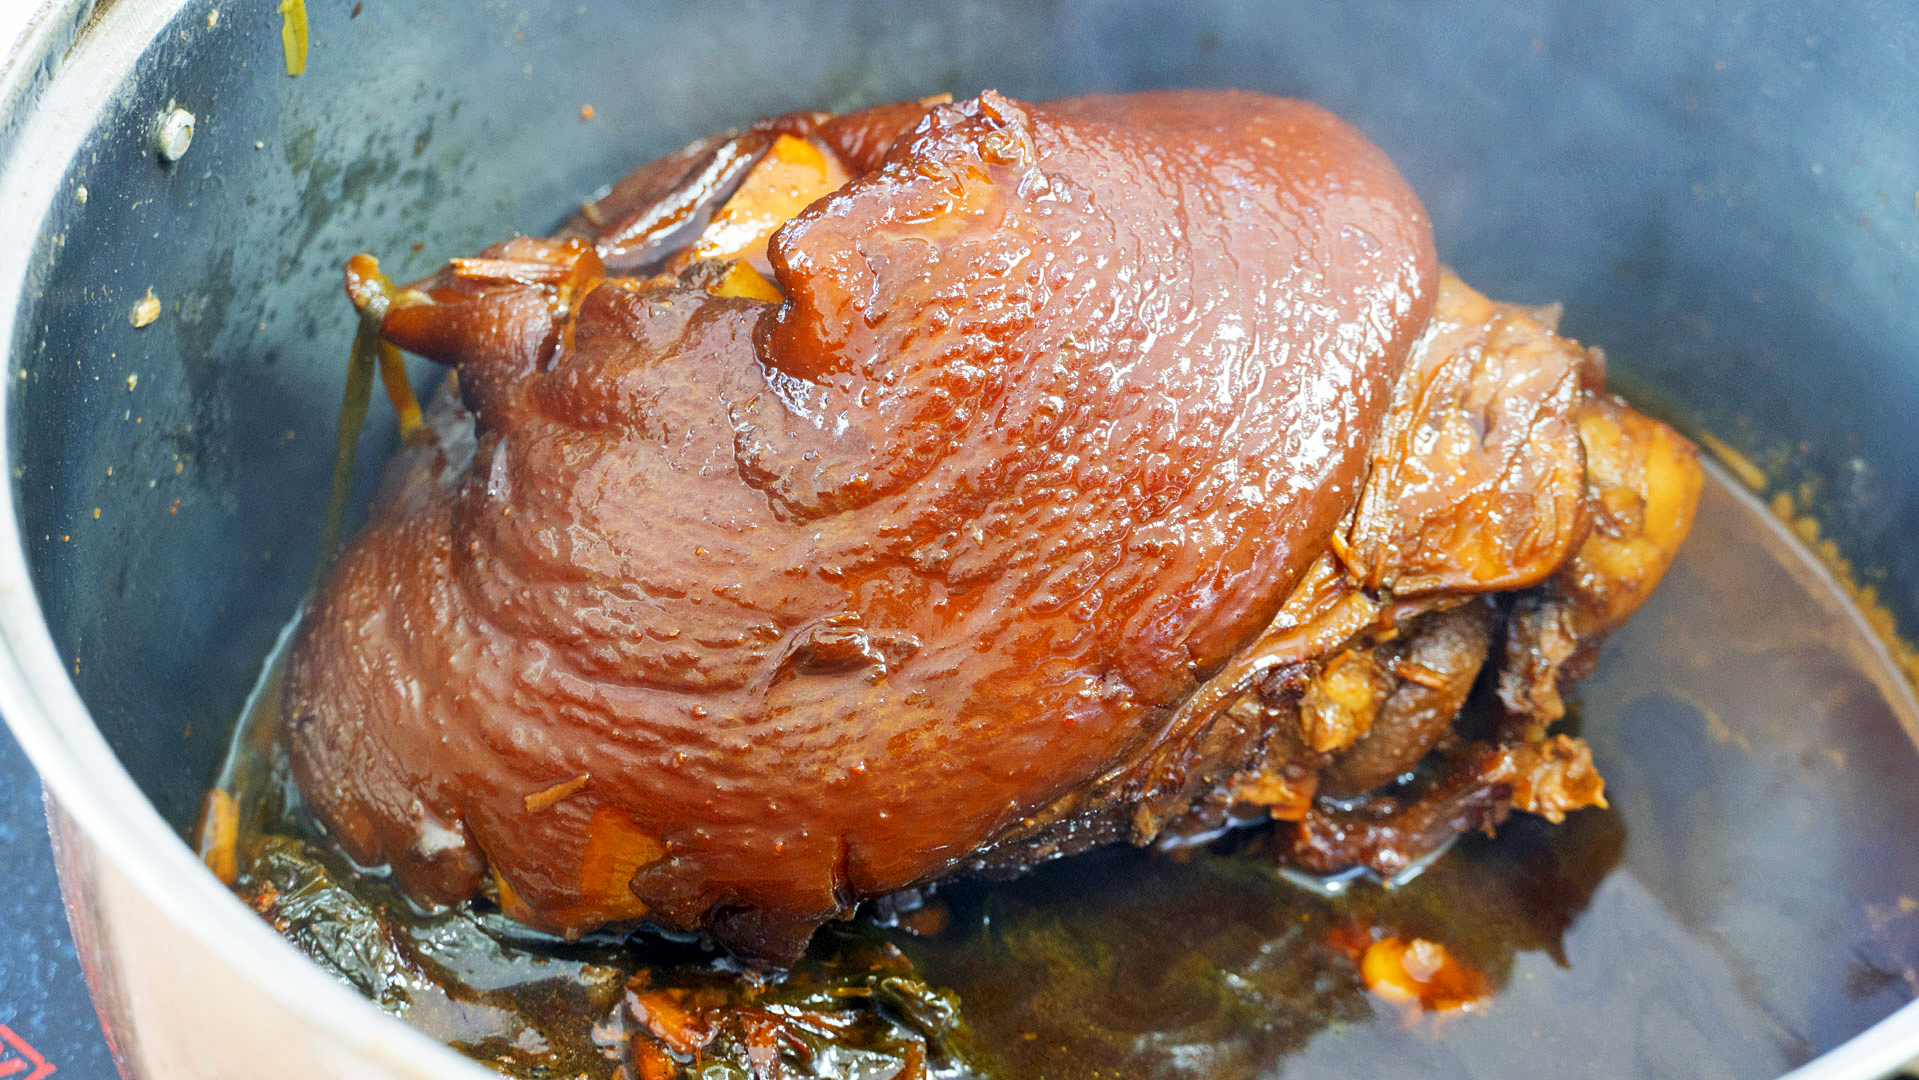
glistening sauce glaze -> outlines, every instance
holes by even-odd
[[[1492,842],[1468,838],[1409,886],[1321,900],[1279,880],[1254,837],[1232,851],[1199,850],[1180,860],[1121,852],[1056,865],[1021,883],[960,885],[946,892],[948,926],[926,938],[857,921],[848,936],[822,939],[809,963],[874,956],[876,938],[902,947],[925,982],[955,992],[973,1044],[963,1061],[934,1062],[933,1074],[1015,1078],[1341,1076],[1518,1078],[1540,1074],[1606,1080],[1633,1075],[1772,1076],[1823,1052],[1919,994],[1919,835],[1919,758],[1905,724],[1919,727],[1909,690],[1834,585],[1758,505],[1712,473],[1692,541],[1641,616],[1618,632],[1578,697],[1584,729],[1614,784],[1614,810],[1577,813],[1560,827],[1517,818]],[[394,1013],[517,1077],[615,1076],[621,1066],[599,1048],[622,1030],[625,986],[642,969],[656,987],[724,977],[682,947],[653,938],[544,945],[481,905],[435,916],[412,914],[382,881],[357,874],[333,852],[316,861],[282,857],[279,880],[306,886],[263,905],[300,946]],[[1468,1013],[1419,1016],[1366,988],[1350,947],[1357,934],[1434,940],[1484,977],[1493,994]],[[260,829],[301,830],[300,815],[254,812],[293,793],[253,752],[241,749],[244,893],[258,902],[273,873]],[[824,1061],[812,1075],[892,1077],[902,1065],[897,1053]],[[278,702],[269,679],[248,724],[274,724]],[[316,884],[328,866],[339,888]]]
[[[433,302],[387,314],[386,337],[416,353],[460,364],[460,392],[480,431],[402,453],[400,474],[305,623],[287,676],[292,757],[308,796],[358,859],[387,863],[413,896],[453,902],[489,886],[526,922],[565,933],[644,916],[766,960],[791,957],[817,925],[865,899],[929,880],[1098,783],[1121,793],[1160,784],[1171,711],[1262,630],[1352,502],[1395,377],[1431,309],[1438,270],[1425,213],[1380,151],[1320,108],[1252,94],[1138,94],[1029,106],[995,95],[935,109],[872,170],[808,209],[775,234],[768,260],[785,301],[776,306],[603,276],[602,258],[582,242],[517,240],[462,266],[510,287],[449,274],[425,286]],[[820,127],[854,161],[883,139]]]

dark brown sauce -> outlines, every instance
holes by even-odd
[[[1518,816],[1493,839],[1469,836],[1415,880],[1392,891],[1361,885],[1328,899],[1281,880],[1255,831],[1173,856],[1114,850],[1058,862],[1020,881],[952,883],[904,922],[940,928],[924,937],[862,917],[816,941],[792,1000],[821,1001],[863,964],[908,962],[925,984],[954,992],[963,1021],[930,1062],[932,1075],[1037,1078],[1448,1076],[1771,1076],[1840,1043],[1919,993],[1919,759],[1912,692],[1833,581],[1756,502],[1714,471],[1690,542],[1647,608],[1605,644],[1602,666],[1579,690],[1581,725],[1611,783],[1612,810],[1577,812],[1560,828]],[[239,735],[225,782],[241,801],[243,894],[263,876],[329,873],[344,889],[308,880],[310,904],[290,937],[393,1013],[514,1076],[619,1076],[598,1044],[621,1039],[619,996],[635,971],[669,982],[742,980],[689,946],[643,936],[566,945],[521,929],[480,905],[423,915],[312,836],[280,761],[260,750],[277,717],[273,669]],[[1365,942],[1387,937],[1435,942],[1491,992],[1469,1009],[1431,1013],[1367,989],[1357,958]],[[901,1059],[855,1048],[815,1054],[816,1075],[893,1077]],[[897,1008],[879,1009],[896,1042],[913,1034]],[[734,1076],[714,1060],[703,1075]]]

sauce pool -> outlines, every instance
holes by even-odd
[[[829,996],[850,989],[848,969],[881,966],[930,994],[870,1014],[889,1023],[949,990],[959,1008],[951,1044],[922,1064],[928,1076],[1058,1077],[1454,1076],[1772,1075],[1812,1058],[1919,994],[1919,755],[1908,732],[1919,728],[1910,690],[1833,581],[1755,501],[1712,471],[1691,542],[1645,610],[1608,641],[1599,670],[1578,689],[1581,728],[1613,782],[1614,810],[1577,812],[1561,827],[1516,817],[1492,840],[1470,835],[1406,886],[1317,896],[1282,879],[1256,830],[1171,856],[1110,850],[1055,863],[1015,882],[952,882],[927,906],[875,924],[869,912],[818,942],[790,992]],[[302,947],[390,1011],[513,1076],[621,1076],[627,1042],[647,1035],[624,1000],[639,977],[714,986],[744,980],[686,943],[641,936],[567,944],[514,927],[482,903],[430,914],[411,909],[376,873],[351,866],[313,831],[272,743],[278,709],[277,653],[237,735],[220,787],[235,797],[241,891]],[[816,1055],[817,1075],[895,1076],[906,1044],[876,1026],[863,1036],[894,1048]],[[261,901],[274,874],[306,891]]]

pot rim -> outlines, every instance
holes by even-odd
[[[126,876],[167,919],[261,994],[373,1060],[395,1067],[401,1075],[485,1078],[497,1075],[380,1009],[311,962],[219,882],[141,792],[97,728],[58,655],[29,574],[14,498],[0,499],[0,713],[35,767],[47,791],[85,835],[92,850]],[[72,159],[148,46],[191,0],[39,0],[0,71],[0,199],[16,224],[0,244],[0,340],[11,344],[25,299],[33,289],[34,244]],[[5,445],[11,410],[0,403],[0,445]]]
[[[213,876],[141,792],[100,733],[60,659],[32,585],[14,499],[0,499],[0,712],[51,794],[92,845],[192,940],[285,1009],[379,1061],[422,1076],[488,1078],[495,1074],[383,1011],[327,974],[271,928]],[[16,224],[0,242],[0,341],[11,345],[24,299],[34,287],[34,244],[72,159],[147,47],[191,0],[37,0],[24,28],[0,63],[0,201]],[[1896,1071],[1919,1055],[1919,1000],[1914,1000],[1839,1046],[1788,1074],[1781,1080],[1868,1080]],[[0,400],[0,445],[6,445],[10,408]]]

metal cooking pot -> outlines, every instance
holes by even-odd
[[[648,156],[764,113],[996,87],[1027,98],[1156,86],[1236,86],[1315,98],[1353,121],[1392,154],[1431,209],[1443,257],[1493,296],[1565,300],[1572,333],[1610,348],[1616,377],[1658,410],[1763,459],[1775,487],[1806,487],[1825,531],[1907,633],[1919,631],[1919,360],[1919,10],[1899,0],[1837,4],[1482,2],[1283,3],[958,0],[955,4],[408,0],[308,0],[311,48],[303,76],[286,74],[279,7],[268,0],[56,0],[35,14],[0,78],[0,325],[10,353],[4,419],[12,497],[0,509],[0,709],[43,775],[74,930],[115,1052],[128,1076],[482,1077],[491,1074],[380,1013],[299,956],[202,869],[182,840],[257,668],[301,594],[316,553],[348,327],[338,268],[350,253],[373,250],[403,279],[515,230],[542,232],[580,198]],[[1804,856],[1831,870],[1835,905],[1866,875],[1915,882],[1910,691],[1857,623],[1834,623],[1881,676],[1873,703],[1823,702],[1819,732],[1860,763],[1839,781],[1856,808]],[[1919,1053],[1910,965],[1885,985],[1821,984],[1840,1018],[1775,1060],[1807,1078],[1880,1077]],[[1727,783],[1794,783],[1790,772],[1697,776],[1698,798],[1668,807],[1727,849],[1769,844],[1712,815]],[[193,114],[192,143],[170,161],[155,136],[174,107]],[[393,436],[380,417],[363,437],[362,496]],[[1752,881],[1684,883],[1671,888],[1763,893]],[[147,327],[129,317],[150,288],[160,313]],[[1710,920],[1719,907],[1673,905],[1685,917]],[[1812,899],[1777,924],[1825,911]]]

